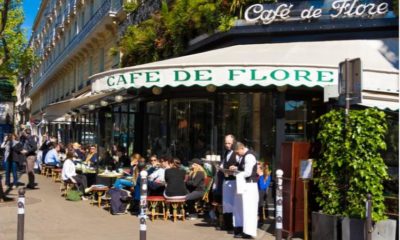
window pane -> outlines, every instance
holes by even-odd
[[[148,116],[148,121],[146,142],[147,144],[146,148],[148,154],[156,154],[159,156],[166,154],[167,150],[167,101],[160,102],[149,102],[146,107]]]
[[[285,141],[301,141],[306,140],[306,134],[307,112],[307,107],[305,101],[298,101],[290,100],[285,102]]]

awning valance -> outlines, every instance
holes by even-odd
[[[236,86],[240,85],[247,86],[268,86],[273,85],[278,86],[287,85],[294,86],[321,87],[338,85],[338,64],[348,58],[361,58],[363,67],[363,88],[372,91],[380,91],[398,94],[398,38],[395,39],[326,41],[316,42],[301,42],[245,45],[239,45],[152,63],[108,71],[92,76],[92,93],[104,92],[132,88],[145,88],[170,86],[174,87],[181,86],[206,86],[211,84],[217,86]]]
[[[69,99],[48,105],[45,109],[45,117],[47,121],[60,121],[62,120],[64,115],[70,111],[83,105],[88,104],[106,96],[110,94],[111,93],[102,93],[94,94],[90,92],[87,92],[77,97]]]

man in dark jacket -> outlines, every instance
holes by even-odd
[[[23,152],[26,156],[26,171],[28,175],[28,184],[25,186],[30,189],[34,189],[36,185],[35,183],[34,168],[35,163],[36,159],[37,142],[35,136],[31,135],[31,130],[29,129],[25,129],[23,133],[25,137],[25,141],[23,147]]]

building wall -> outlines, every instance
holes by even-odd
[[[30,71],[33,84],[31,95],[32,103],[32,115],[40,112],[49,104],[77,96],[87,90],[89,76],[110,69],[119,63],[117,58],[109,54],[109,49],[116,45],[115,37],[117,30],[116,14],[119,10],[113,7],[121,7],[116,0],[59,0],[55,1],[43,1],[34,24],[31,45],[39,59],[38,65]]]

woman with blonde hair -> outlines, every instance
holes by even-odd
[[[139,161],[142,157],[139,153],[135,153],[131,155],[131,164],[130,162],[131,167],[135,167],[138,163]]]
[[[189,219],[196,219],[197,215],[195,211],[195,202],[198,200],[202,199],[203,196],[205,191],[205,178],[206,176],[205,171],[202,165],[202,161],[198,158],[194,158],[190,163],[191,168],[188,179],[186,183],[188,189],[190,193],[186,196],[186,202],[188,207]]]

